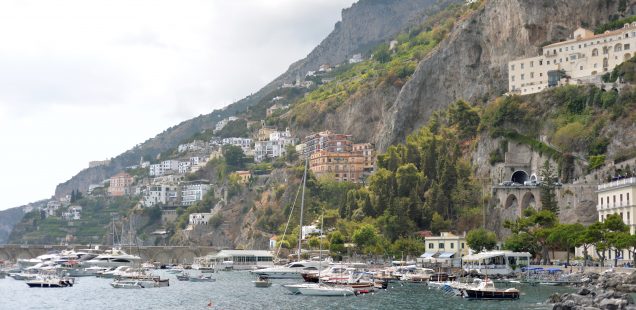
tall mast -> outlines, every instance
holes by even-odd
[[[305,191],[307,174],[308,158],[306,158],[305,165],[303,180],[301,201],[300,218],[300,226],[298,244],[298,259],[300,262],[301,258],[301,253],[302,231],[303,219],[304,207],[304,203]]]

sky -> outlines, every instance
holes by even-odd
[[[332,29],[341,16],[341,9],[351,6],[354,0],[186,0],[173,1],[149,0],[76,0],[5,0],[0,3],[0,160],[3,166],[0,181],[0,210],[51,197],[57,184],[65,181],[87,166],[89,161],[111,158],[180,122],[222,107],[253,93],[285,71],[291,63],[306,56]]]

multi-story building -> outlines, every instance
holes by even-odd
[[[360,153],[363,158],[363,169],[365,173],[369,173],[373,172],[375,164],[376,156],[375,149],[372,143],[360,143],[358,144],[353,144],[352,149],[353,153]]]
[[[241,184],[248,184],[252,176],[250,171],[236,171],[235,174],[238,175]]]
[[[602,222],[611,214],[619,214],[623,220],[624,223],[630,227],[630,233],[633,234],[636,232],[636,225],[634,218],[636,211],[636,205],[633,200],[636,193],[636,177],[629,178],[626,178],[599,185],[597,193],[597,209],[600,222]]]
[[[574,32],[572,38],[568,40],[548,45],[543,48],[543,55],[516,60],[509,62],[509,93],[526,94],[537,93],[549,87],[557,86],[563,77],[569,77],[570,81],[581,82],[600,82],[600,76],[611,71],[619,64],[629,59],[634,55],[633,51],[636,47],[636,22],[625,24],[623,28],[596,35],[587,29],[579,28]]]
[[[241,147],[243,149],[244,153],[246,153],[250,152],[251,148],[251,143],[252,145],[253,140],[248,138],[239,138],[233,137],[231,138],[225,138],[222,140],[222,144],[225,145],[233,145]]]
[[[332,152],[325,150],[321,150],[310,155],[309,168],[318,178],[324,175],[333,175],[336,181],[342,181],[361,182],[363,178],[364,166],[364,158],[360,152]]]
[[[267,141],[259,141],[255,142],[254,151],[254,159],[256,162],[260,162],[268,158],[275,158],[283,156],[286,154],[286,145],[294,145],[294,139],[291,138],[291,134],[288,128],[286,131],[277,131],[270,133],[269,140]]]
[[[450,252],[453,253],[455,258],[459,258],[465,255],[469,255],[469,247],[467,246],[465,233],[461,236],[455,235],[449,232],[441,232],[439,236],[435,236],[425,237],[425,253],[449,253],[447,256],[450,258]]]
[[[317,152],[324,150],[330,152],[352,152],[352,136],[345,134],[335,134],[330,131],[324,131],[322,132],[316,133],[305,137],[304,141],[303,156],[308,157]]]
[[[256,136],[257,141],[265,141],[269,139],[271,133],[276,132],[278,128],[266,126],[263,121],[260,129],[259,127],[259,129]]]
[[[179,187],[175,185],[157,184],[159,185],[154,185],[149,188],[147,195],[143,198],[142,202],[145,207],[151,207],[158,204],[167,205],[172,205],[177,203],[178,199]]]
[[[149,175],[152,176],[161,176],[168,173],[174,172],[178,172],[179,170],[179,161],[175,160],[165,160],[158,164],[154,164],[149,166]]]
[[[211,186],[208,184],[191,184],[183,186],[181,193],[181,205],[188,206],[193,204],[198,201],[202,200],[206,193],[210,190]]]
[[[128,195],[130,190],[130,186],[133,184],[134,178],[126,172],[120,172],[110,178],[110,185],[108,189],[108,193],[112,196],[119,196]]]
[[[179,174],[184,174],[190,171],[191,166],[191,162],[190,161],[187,161],[183,162],[179,162],[179,169],[178,167]]]

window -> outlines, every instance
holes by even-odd
[[[542,73],[539,73],[539,76],[542,77]]]
[[[550,65],[550,61],[547,61],[547,65]]]
[[[520,67],[523,71],[524,68],[524,64],[522,63],[521,62]]]
[[[529,65],[530,63],[530,67],[533,67],[533,63],[535,62],[531,61],[530,61]]]
[[[596,63],[592,66],[595,68],[597,68],[598,64]]]
[[[604,220],[604,215],[601,215],[601,222],[605,221]]]
[[[464,249],[465,247],[464,243],[461,243],[461,248]]]
[[[559,48],[559,52],[562,52],[562,48]]]
[[[454,243],[451,243],[450,246],[451,249],[454,249]]]
[[[524,80],[524,74],[521,74],[520,77],[521,80]]]
[[[530,78],[534,78],[534,74],[532,71],[530,74]]]
[[[601,197],[600,204],[601,202],[601,206],[602,208],[603,204],[604,201]]]
[[[627,219],[627,224],[629,224],[631,220],[630,216],[630,212],[627,212],[627,217],[626,221]]]
[[[617,196],[613,195],[613,205],[617,204],[616,203],[616,197]]]
[[[433,249],[434,247],[434,243],[429,243],[428,247],[429,249]]]
[[[628,192],[626,195],[626,199],[628,206],[630,203],[630,197]]]
[[[514,71],[515,67],[515,66],[513,63],[511,66],[511,71]]]
[[[440,243],[438,244],[439,248],[440,249],[444,249],[444,243]]]
[[[543,60],[539,60],[539,64],[540,66],[543,65]]]
[[[581,47],[580,43],[578,46],[579,50]]]
[[[513,81],[515,81],[515,77],[513,74],[511,77],[511,81],[515,82]]]
[[[622,206],[623,200],[623,194],[620,194],[620,202]]]
[[[622,49],[626,50],[629,50],[630,48],[630,44],[624,44],[624,48]]]
[[[583,66],[580,66],[580,70],[583,70]]]

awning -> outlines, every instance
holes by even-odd
[[[457,253],[451,252],[443,252],[437,257],[440,258],[451,258]]]
[[[425,252],[427,253],[423,253],[420,257],[421,258],[430,258],[436,253],[429,252]]]

